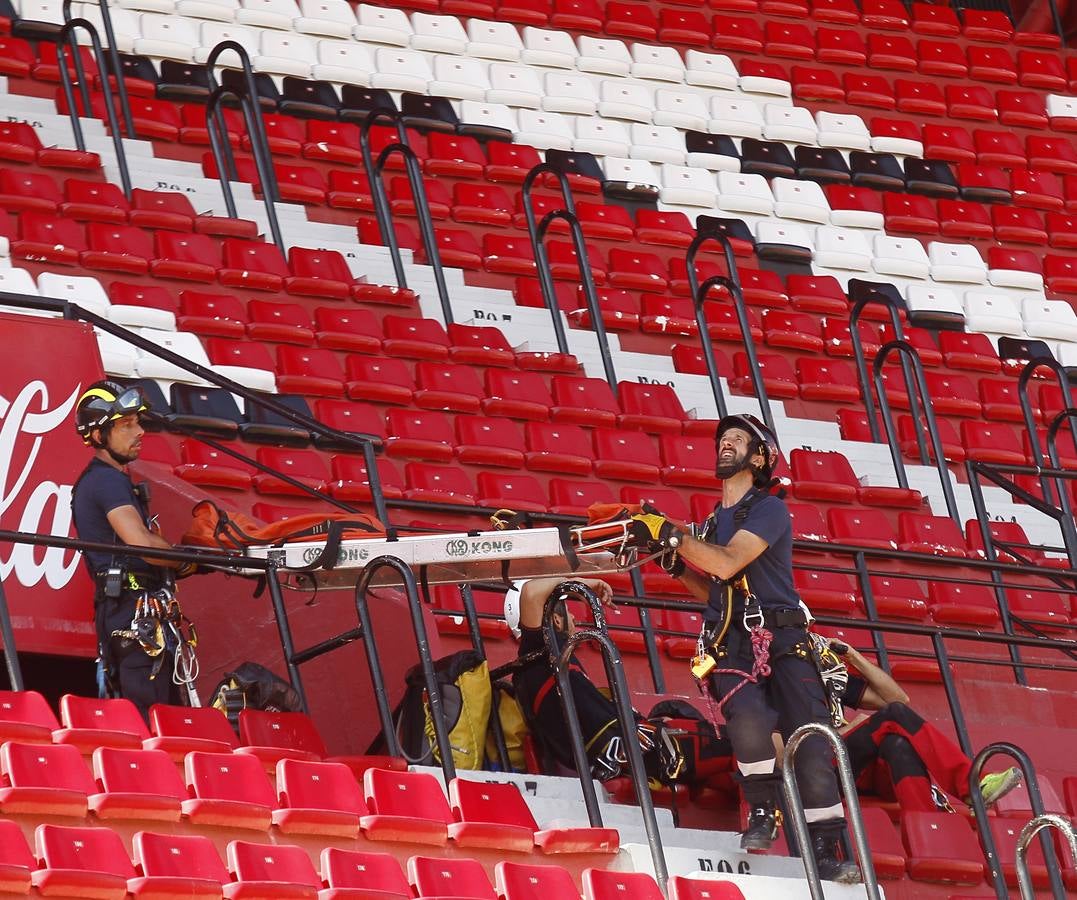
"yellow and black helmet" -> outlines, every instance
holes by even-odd
[[[90,385],[79,398],[76,408],[76,429],[86,445],[92,445],[91,434],[93,430],[101,428],[118,419],[128,415],[148,412],[151,408],[140,387],[126,387],[111,380],[102,380]]]

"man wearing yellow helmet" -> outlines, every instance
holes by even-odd
[[[172,549],[172,545],[157,532],[145,499],[145,492],[133,483],[126,467],[140,456],[143,429],[140,417],[151,409],[138,387],[128,388],[111,381],[100,381],[88,386],[76,405],[76,428],[86,445],[93,448],[93,457],[73,488],[72,505],[75,527],[82,540],[132,547]],[[127,554],[118,549],[114,553],[87,551],[83,557],[95,584],[95,624],[106,693],[130,699],[146,717],[153,702],[179,703],[179,693],[173,681],[170,650],[164,645],[163,635],[139,633],[138,611],[140,600],[160,588],[171,569],[182,569],[184,564]],[[145,649],[159,639],[160,649],[151,656]]]

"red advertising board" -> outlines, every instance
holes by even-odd
[[[74,538],[70,504],[72,486],[90,458],[73,426],[74,408],[84,386],[102,377],[100,357],[92,329],[84,323],[0,313],[0,528]],[[12,616],[18,651],[87,656],[95,654],[92,618],[92,588],[79,555],[69,550],[0,543],[0,575]]]

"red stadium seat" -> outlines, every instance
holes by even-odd
[[[240,711],[238,720],[241,745],[236,752],[254,756],[271,772],[281,759],[316,761],[326,756],[326,748],[313,722],[306,714],[299,712],[280,712],[248,708]]]
[[[418,319],[392,315],[383,318],[384,339],[383,349],[391,356],[413,359],[440,361],[449,360],[449,340],[443,325],[434,319]]]
[[[325,848],[321,854],[321,873],[330,890],[369,892],[368,896],[382,900],[410,900],[411,890],[398,862],[392,855],[385,853],[354,851],[336,848]],[[342,892],[341,896],[353,896]]]
[[[526,447],[517,424],[511,420],[498,417],[470,416],[458,416],[455,423],[457,456],[460,462],[483,466],[496,466],[510,468],[521,468],[524,463]]]
[[[797,360],[797,377],[801,397],[806,400],[816,400],[849,403],[856,403],[861,396],[855,368],[852,364],[841,360],[802,358]]]
[[[469,506],[474,506],[477,492],[468,475],[457,466],[441,466],[418,462],[408,462],[405,467],[406,488],[404,494],[409,499]]]
[[[98,699],[66,694],[60,700],[60,711],[63,727],[53,735],[54,742],[62,744],[72,744],[87,755],[99,746],[125,747],[136,749],[141,748],[143,740],[150,736],[143,718],[131,701],[123,699]]]
[[[906,458],[916,460],[920,459],[917,441],[917,431],[922,435],[929,461],[933,462],[935,457],[925,426],[917,428],[912,417],[908,415],[898,416],[898,433],[902,452]],[[967,455],[965,445],[951,422],[946,419],[937,419],[936,424],[943,452],[944,459],[950,462],[963,462]]]
[[[368,839],[395,841],[443,846],[448,840],[448,827],[453,821],[453,816],[440,784],[429,774],[413,772],[394,772],[378,769],[368,769],[364,775],[365,795],[371,814],[362,818],[363,832]]]
[[[1054,591],[1011,588],[1006,593],[1011,612],[1018,618],[1044,626],[1065,626],[1071,621],[1070,608],[1066,597]]]
[[[821,571],[817,569],[798,569],[793,572],[795,586],[805,604],[815,613],[846,615],[861,611],[855,583],[851,577],[840,573]]]
[[[834,508],[827,511],[828,531],[835,542],[880,549],[897,549],[896,535],[890,523],[880,509],[848,509]]]
[[[205,235],[168,232],[159,230],[155,234],[155,257],[151,262],[150,271],[155,277],[202,282],[215,281],[220,263],[220,251],[213,239]]]
[[[345,373],[338,357],[330,350],[318,347],[314,348],[284,345],[278,345],[277,350],[277,385],[282,392],[300,394],[308,396],[341,397],[345,389]]]
[[[609,2],[605,8],[606,16],[604,32],[611,36],[654,42],[657,38],[657,19],[654,12],[645,4],[633,3]]]
[[[871,851],[872,862],[878,877],[882,879],[901,879],[905,876],[906,866],[906,854],[900,837],[885,810],[877,807],[862,807],[861,812]]]
[[[776,354],[765,354],[757,354],[758,369],[769,397],[788,399],[795,398],[798,394],[796,375],[792,365],[786,357]],[[754,395],[754,386],[751,376],[751,369],[746,352],[737,352],[733,358],[735,378],[732,385],[740,394]]]
[[[715,489],[719,485],[714,473],[717,462],[717,456],[714,441],[708,436],[690,436],[662,435],[659,439],[662,460],[661,479],[664,484]]]
[[[127,894],[128,880],[136,874],[123,842],[118,834],[107,828],[93,827],[68,827],[41,823],[35,833],[38,856],[43,866],[31,873],[33,886],[44,896],[51,894],[99,898],[103,900],[122,900]]]
[[[212,707],[189,707],[154,704],[150,710],[150,723],[153,736],[143,741],[144,748],[166,751],[176,761],[181,761],[187,752],[194,750],[216,753],[228,752],[238,745],[235,733],[224,714]]]
[[[334,456],[331,463],[333,479],[329,486],[330,493],[339,499],[365,502],[370,501],[372,496],[370,482],[365,464],[361,457],[339,454]],[[404,486],[403,478],[391,461],[384,457],[377,457],[377,469],[380,488],[386,499],[395,499],[403,496]]]
[[[326,490],[330,475],[326,462],[320,454],[313,450],[269,447],[259,447],[256,453],[257,461],[275,471],[287,476],[298,484],[289,483],[276,475],[260,471],[252,477],[252,486],[260,494],[292,496],[309,496],[309,490],[322,492]]]
[[[27,895],[31,888],[31,872],[37,868],[37,863],[19,824],[12,819],[0,820],[0,888],[5,894],[18,895]]]
[[[985,875],[981,850],[969,825],[963,817],[945,813],[905,811],[901,819],[902,838],[908,855],[908,872],[913,879],[958,884],[980,885]]]
[[[790,463],[794,480],[793,495],[799,499],[819,499],[848,503],[858,499],[863,504],[896,507],[919,507],[922,498],[917,491],[895,487],[860,485],[847,459],[839,453],[807,450],[798,448],[790,452]]]
[[[962,441],[966,449],[968,458],[978,461],[1003,465],[1026,465],[1026,454],[1020,439],[1012,426],[999,423],[987,423],[970,420],[961,421]]]
[[[589,475],[592,470],[593,449],[590,437],[582,427],[569,424],[528,422],[525,427],[527,449],[524,458],[527,469],[573,475]]]
[[[442,897],[467,898],[471,900],[498,900],[484,868],[476,859],[452,859],[436,857],[413,856],[408,861],[407,867],[409,880],[416,895],[420,897]]]
[[[171,757],[163,750],[132,750],[101,747],[94,751],[93,760],[94,775],[103,791],[89,797],[89,807],[100,819],[145,819],[177,822],[180,818],[182,801],[188,798],[187,791]]]
[[[183,813],[196,826],[211,825],[265,831],[270,827],[272,810],[276,805],[276,798],[261,763],[256,757],[234,753],[220,754],[193,751],[185,757],[186,780],[193,798],[182,802]]]
[[[599,477],[617,480],[637,481],[654,483],[659,478],[660,460],[652,437],[642,432],[596,428],[593,433],[594,451],[594,471]]]
[[[358,835],[361,817],[369,813],[362,791],[353,772],[348,766],[334,762],[315,762],[293,758],[282,758],[276,763],[277,785],[280,797],[280,808],[273,812],[273,822],[283,833],[329,835],[354,838]]]
[[[612,491],[605,482],[593,481],[575,481],[559,478],[551,478],[549,485],[551,505],[550,511],[558,514],[585,516],[590,505],[598,503],[611,503],[616,501]]]
[[[248,304],[248,312],[250,319],[247,329],[248,336],[259,341],[297,344],[301,346],[311,346],[314,342],[314,324],[306,307],[298,304],[273,302],[262,300],[251,300]]]
[[[238,840],[232,840],[227,847],[228,867],[237,881],[228,887],[229,900],[259,900],[266,897],[273,897],[282,900],[316,900],[322,883],[306,851],[300,847],[291,845],[269,845]]]
[[[618,418],[618,423],[622,428],[635,429],[651,433],[680,433],[682,420],[688,418],[673,388],[664,384],[644,384],[636,382],[623,381],[618,384],[619,401],[623,412]]]
[[[584,900],[617,900],[629,896],[636,900],[662,900],[662,895],[652,876],[646,873],[617,872],[593,868],[586,868],[583,873]]]
[[[42,694],[32,690],[22,691],[0,691],[0,743],[11,740],[23,743],[52,743],[52,733],[60,727],[55,715]]]
[[[485,376],[487,398],[482,403],[483,412],[488,415],[500,415],[524,420],[545,421],[549,418],[553,400],[544,378],[539,373],[488,369]]]
[[[709,878],[690,878],[682,876],[674,876],[669,879],[668,887],[670,900],[744,900],[744,895],[736,884]]]
[[[495,868],[495,878],[498,894],[506,900],[547,900],[554,897],[567,897],[574,896],[577,889],[567,870],[559,866],[530,864],[506,861],[500,861]]]
[[[10,253],[16,257],[40,261],[56,265],[77,265],[81,253],[88,249],[84,229],[72,220],[27,210],[19,218],[19,235],[17,240],[11,240]]]
[[[870,577],[870,585],[876,611],[881,618],[911,619],[915,621],[923,621],[927,615],[927,602],[919,582],[914,579],[878,575]]]
[[[192,438],[183,441],[181,447],[182,463],[174,468],[175,475],[190,483],[211,487],[238,490],[247,490],[251,486],[254,467],[196,439]]]
[[[97,792],[94,781],[79,751],[74,746],[30,744],[7,742],[0,749],[0,769],[6,786],[0,788],[0,811],[6,814],[46,815],[84,817],[87,812],[87,797]]]
[[[961,78],[968,74],[968,64],[963,51],[959,44],[948,40],[920,40],[917,46],[918,70],[922,75]]]
[[[346,366],[347,394],[350,399],[405,406],[412,404],[415,388],[414,379],[406,363],[398,359],[367,357],[349,354]]]
[[[292,295],[339,300],[345,300],[351,295],[354,280],[344,258],[338,251],[291,247],[288,253],[288,268],[290,273],[284,280],[286,290]]]
[[[227,870],[210,838],[204,835],[170,835],[141,831],[135,834],[132,841],[134,863],[140,874],[128,880],[128,891],[135,897],[158,897],[223,898],[222,885],[230,881]]]
[[[315,339],[319,347],[330,350],[341,350],[350,352],[377,355],[381,352],[382,332],[380,324],[371,311],[364,309],[329,307],[319,307],[314,310],[315,322]]]
[[[425,409],[474,414],[479,412],[485,392],[474,365],[423,361],[416,364],[417,389],[414,395],[415,405]]]
[[[949,556],[965,557],[965,540],[960,528],[954,520],[946,516],[935,516],[923,513],[902,512],[898,515],[899,537],[899,549],[909,552]]]
[[[446,463],[452,459],[454,451],[454,432],[448,417],[443,412],[403,409],[390,409],[386,414],[389,437],[386,443],[386,453],[392,457],[420,459]]]
[[[934,621],[939,624],[973,627],[994,627],[1000,622],[997,601],[991,589],[981,584],[970,585],[930,581],[928,585],[929,603]]]
[[[493,366],[511,368],[515,362],[515,352],[500,329],[490,326],[465,325],[453,323],[448,326],[447,333],[451,343],[450,356],[456,362],[477,366]]]

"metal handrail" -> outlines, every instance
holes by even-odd
[[[815,900],[824,900],[824,894],[812,848],[808,827],[795,772],[794,759],[804,741],[814,735],[820,735],[829,742],[835,755],[839,779],[845,798],[845,802],[867,897],[871,900],[882,900],[862,818],[855,780],[844,742],[834,729],[824,723],[810,722],[798,727],[786,742],[782,768],[782,776],[786,805],[792,820],[796,841],[799,846],[811,897]]]
[[[558,349],[561,354],[568,355],[570,351],[545,246],[545,238],[552,224],[559,220],[567,223],[575,252],[580,284],[583,289],[585,302],[596,337],[605,377],[615,397],[618,395],[618,381],[615,370],[585,242],[568,179],[564,171],[548,163],[540,163],[529,171],[522,185],[522,199],[529,236],[535,260],[537,274],[545,305],[550,313]],[[533,204],[532,191],[536,180],[543,175],[551,175],[557,179],[563,203],[563,209],[549,211],[540,222],[536,222]]]
[[[1017,762],[1022,771],[1030,804],[1034,817],[1043,816],[1045,812],[1041,793],[1032,761],[1023,749],[1010,742],[995,742],[984,747],[973,757],[968,776],[968,788],[980,841],[989,871],[989,876],[998,900],[1008,900],[1008,893],[993,835],[990,828],[987,810],[979,785],[983,767],[990,758],[996,755],[1007,755]],[[1064,900],[1066,893],[1054,847],[1046,834],[1041,833],[1040,838],[1052,892],[1056,900]]]
[[[236,175],[223,116],[218,109],[224,95],[232,95],[240,101],[260,183],[269,226],[273,241],[283,256],[287,253],[274,203],[279,199],[279,189],[262,118],[253,70],[246,50],[238,42],[229,40],[215,45],[207,60],[206,69],[211,90],[206,109],[206,124],[228,214],[232,218],[236,217],[235,205],[228,179]],[[216,85],[214,67],[220,55],[231,50],[239,56],[244,76],[243,87],[231,88]]]
[[[1034,464],[1039,466],[1043,459],[1043,451],[1040,445],[1038,432],[1029,391],[1029,383],[1039,369],[1046,368],[1052,372],[1062,393],[1064,407],[1069,407],[1071,403],[1071,382],[1065,367],[1052,357],[1042,357],[1027,361],[1018,378],[1018,398]],[[1052,501],[1052,487],[1050,478],[1040,475],[1041,489],[1046,500]],[[1071,421],[1071,432],[1077,441],[1077,430]],[[1057,468],[1057,460],[1053,460],[1052,465]]]
[[[869,295],[857,300],[850,312],[849,328],[850,338],[859,385],[865,407],[872,442],[878,443],[882,440],[876,417],[875,403],[872,396],[863,344],[859,331],[859,321],[864,309],[871,303],[885,306],[894,332],[894,340],[904,341],[904,329],[898,309],[890,302],[880,303]],[[918,452],[923,463],[927,464],[927,449],[918,426],[915,431]],[[910,395],[910,413],[914,422],[919,423],[918,397]],[[910,364],[903,355],[901,362],[906,385],[910,379]]]
[[[628,760],[629,770],[642,816],[657,881],[664,894],[668,872],[641,749],[635,737],[636,721],[619,651],[608,635],[602,603],[588,586],[578,581],[566,581],[557,587],[546,600],[543,611],[543,636],[550,664],[554,671],[556,687],[569,733],[571,749],[591,827],[602,827],[602,821],[568,673],[568,665],[578,646],[583,643],[597,643],[603,657],[604,666]],[[595,622],[594,628],[578,629],[560,645],[552,620],[555,605],[572,597],[588,603]]]
[[[382,568],[392,569],[399,575],[408,601],[414,635],[422,669],[430,714],[435,734],[435,742],[446,784],[456,776],[456,768],[442,707],[443,700],[435,669],[414,574],[410,566],[396,557],[384,555],[371,560],[364,568],[355,586],[355,604],[379,717],[389,754],[397,757],[402,754],[392,717],[379,654],[370,616],[366,595],[374,574]],[[323,642],[315,655],[310,651],[304,653],[304,661],[345,644],[341,643]],[[349,632],[339,637],[351,637],[355,632]]]
[[[910,390],[906,371],[906,391],[912,404],[917,395],[924,406],[924,416],[949,515],[960,526],[960,515],[950,478],[930,396],[928,392],[922,364],[915,348],[904,339],[890,341],[880,349],[873,363],[873,381],[892,459],[899,485],[908,490],[908,481],[897,432],[887,396],[881,369],[887,357],[894,352],[900,353],[909,364],[915,377],[916,395]],[[916,430],[919,435],[919,419],[914,419]]]
[[[398,288],[408,288],[405,268],[393,226],[391,208],[382,178],[385,164],[394,153],[399,153],[404,159],[406,175],[412,195],[427,261],[432,270],[445,324],[450,326],[454,319],[436,235],[418,159],[410,144],[402,114],[395,110],[375,109],[364,119],[360,131],[360,149],[371,189],[376,217],[383,244],[389,249]],[[375,161],[370,146],[372,128],[379,119],[384,119],[396,127],[397,141],[383,148]]]
[[[74,18],[66,22],[59,32],[57,47],[57,61],[61,84],[67,105],[77,148],[82,152],[86,149],[77,106],[73,93],[64,50],[65,45],[70,47],[79,78],[80,89],[85,115],[91,116],[91,100],[82,67],[74,31],[80,27],[89,34],[96,64],[107,84],[108,71],[99,37],[93,24],[83,18]],[[132,185],[120,128],[111,99],[111,93],[106,91],[105,109],[124,195],[129,200],[132,194]]]
[[[1026,824],[1020,833],[1016,850],[1016,873],[1022,900],[1035,900],[1035,893],[1027,862],[1027,853],[1033,837],[1040,834],[1043,839],[1043,831],[1049,828],[1055,828],[1063,835],[1069,846],[1071,857],[1077,860],[1077,834],[1071,822],[1063,816],[1056,814],[1043,814],[1035,817]],[[1060,898],[1056,892],[1055,897]]]
[[[127,136],[136,140],[137,135],[130,109],[130,104],[125,81],[122,75],[122,69],[109,7],[107,0],[97,0],[104,27],[107,44],[106,48],[117,85],[121,111]],[[86,92],[86,79],[78,52],[73,52],[74,65],[80,86]],[[72,0],[63,0],[62,13],[65,24],[71,21],[71,8]],[[102,69],[103,91],[107,98],[112,97],[108,79],[108,73]],[[86,110],[89,115],[88,91],[84,96],[87,101]],[[58,56],[61,49],[58,44]]]
[[[714,287],[725,287],[729,294],[737,317],[754,392],[759,402],[763,420],[773,434],[777,433],[774,424],[768,395],[758,360],[732,245],[727,235],[704,215],[697,220],[697,233],[687,249],[685,257],[686,271],[708,374],[719,417],[723,417],[728,413],[718,371],[704,307],[707,296]],[[703,246],[712,240],[718,243],[724,254],[727,271],[727,276],[713,276],[700,285],[695,260]]]

